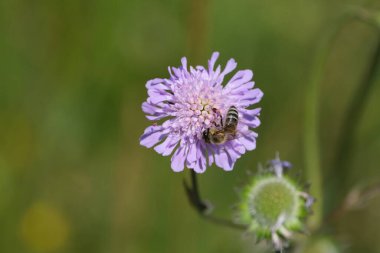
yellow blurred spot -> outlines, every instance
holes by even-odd
[[[48,252],[56,250],[64,246],[67,240],[69,230],[69,226],[65,218],[60,211],[46,203],[41,202],[37,202],[26,211],[21,221],[20,228],[22,238],[29,248],[37,252]]]

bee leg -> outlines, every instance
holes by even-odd
[[[207,144],[208,142],[209,144],[209,137],[208,139],[210,129],[208,128],[204,131],[203,132],[203,138]]]

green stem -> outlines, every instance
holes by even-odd
[[[183,181],[185,190],[190,203],[201,216],[204,219],[215,224],[240,230],[247,230],[247,226],[235,223],[231,220],[218,217],[211,215],[210,210],[211,209],[210,204],[201,199],[200,193],[199,186],[197,178],[197,174],[191,169],[191,185],[188,185],[185,180]]]
[[[202,60],[205,54],[205,49],[206,49],[208,29],[209,5],[210,4],[208,0],[188,0],[187,3],[188,12],[189,14],[187,18],[187,32],[186,36],[187,44],[187,55],[193,59],[194,61],[198,61]]]
[[[304,141],[306,174],[307,178],[312,184],[311,192],[318,200],[314,208],[314,214],[309,221],[310,230],[315,230],[320,226],[323,215],[323,202],[322,177],[320,165],[319,122],[319,86],[322,81],[326,63],[332,43],[338,33],[347,22],[354,18],[379,28],[379,19],[377,14],[371,13],[364,9],[354,7],[347,10],[330,29],[320,42],[312,70],[312,76],[309,88],[306,93],[305,112],[305,132]],[[358,118],[361,114],[364,103],[374,80],[374,72],[377,68],[380,49],[378,47],[372,66],[366,79],[366,83],[371,83],[363,87],[355,99],[348,114],[351,122],[353,117],[349,113],[354,113]],[[351,138],[350,133],[355,132],[357,125],[351,126],[345,122],[346,129],[343,137],[347,138]],[[346,144],[351,140],[344,140],[339,149],[343,149],[343,151],[339,151],[338,154],[346,154],[345,149],[350,147]],[[341,157],[337,160],[341,161]]]
[[[200,61],[205,54],[205,47],[207,40],[208,18],[208,10],[209,0],[191,0],[187,1],[189,12],[187,23],[187,54],[196,61]],[[184,180],[184,187],[189,200],[192,205],[201,216],[204,219],[215,224],[246,231],[247,227],[243,225],[237,224],[230,220],[214,216],[208,213],[210,207],[206,202],[201,199],[197,178],[197,174],[191,169],[191,185],[188,185]]]
[[[311,184],[311,193],[317,200],[314,207],[314,215],[309,220],[309,229],[314,230],[320,226],[323,214],[323,202],[322,179],[320,164],[319,122],[319,88],[322,81],[328,54],[329,56],[330,47],[336,35],[341,29],[342,25],[346,22],[347,17],[343,16],[325,35],[319,43],[319,47],[316,52],[314,62],[312,69],[312,75],[308,89],[306,90],[305,99],[304,134],[305,162],[307,179]]]
[[[380,65],[380,37],[378,34],[376,49],[375,47],[373,56],[369,63],[366,71],[363,76],[363,78],[347,107],[341,127],[339,132],[337,148],[335,154],[335,158],[333,162],[333,169],[337,169],[344,171],[348,169],[353,153],[355,135],[361,122],[366,103],[370,94],[370,92],[375,83],[376,75]],[[338,180],[335,188],[340,189],[338,193],[340,198],[342,194],[342,190],[344,190],[344,180]],[[363,21],[371,24],[368,19],[362,20]]]

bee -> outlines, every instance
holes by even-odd
[[[229,140],[233,139],[236,135],[236,131],[238,123],[238,119],[239,115],[236,107],[235,106],[231,106],[228,111],[226,115],[226,119],[223,125],[223,120],[221,120],[221,126],[217,127],[213,127],[209,128],[203,132],[203,137],[206,143],[210,143],[219,145],[224,143]]]

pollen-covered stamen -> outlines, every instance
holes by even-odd
[[[220,88],[211,86],[202,80],[191,80],[191,83],[183,83],[177,86],[174,89],[175,104],[173,106],[175,109],[173,113],[175,119],[172,125],[173,131],[181,134],[185,134],[187,137],[200,139],[204,130],[219,124],[221,111],[225,110],[225,99]]]

